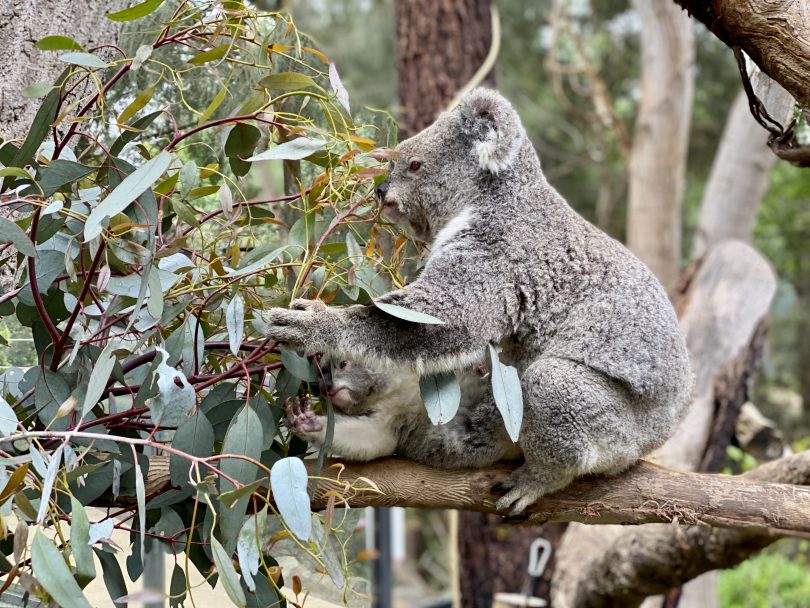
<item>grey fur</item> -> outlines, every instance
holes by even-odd
[[[331,452],[349,460],[366,461],[395,454],[420,462],[450,468],[483,466],[505,459],[518,459],[522,454],[520,448],[509,439],[488,387],[488,380],[473,372],[461,374],[462,398],[457,415],[446,424],[436,426],[431,423],[419,395],[418,375],[407,369],[394,369],[343,361],[332,368],[330,392],[334,408],[334,427]],[[287,426],[296,434],[318,449],[325,444],[327,417],[316,415],[308,405],[299,405],[287,411]]]
[[[482,361],[489,343],[502,344],[504,360],[519,369],[524,395],[524,417],[519,440],[526,463],[514,473],[499,507],[518,512],[544,494],[562,488],[580,474],[619,471],[664,442],[673,433],[690,399],[692,380],[685,343],[666,293],[651,272],[629,250],[581,218],[546,181],[533,148],[511,104],[493,90],[477,89],[466,95],[454,111],[441,115],[433,125],[397,146],[399,156],[391,170],[384,204],[387,215],[398,218],[433,247],[422,274],[405,289],[386,294],[381,300],[442,318],[446,325],[415,324],[394,318],[373,307],[328,308],[321,302],[297,301],[288,309],[271,309],[267,315],[266,336],[343,358],[409,367],[418,373],[465,369]]]

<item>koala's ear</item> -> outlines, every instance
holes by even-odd
[[[476,88],[463,97],[458,107],[461,117],[461,129],[471,140],[481,168],[494,174],[498,173],[511,167],[515,161],[524,134],[519,117],[511,105],[505,98],[495,91],[484,88]]]

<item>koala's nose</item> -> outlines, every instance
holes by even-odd
[[[377,196],[380,201],[384,201],[387,192],[389,188],[389,180],[386,179],[378,185],[375,191]]]

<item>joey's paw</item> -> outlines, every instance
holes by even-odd
[[[508,511],[511,517],[519,515],[529,506],[543,496],[566,486],[571,481],[573,477],[553,476],[538,466],[526,463],[513,472],[509,477],[492,488],[493,493],[505,492],[503,496],[497,501],[496,508],[500,511]]]
[[[325,430],[323,419],[312,410],[311,401],[308,397],[303,398],[296,398],[290,405],[289,401],[285,409],[285,420],[287,427],[297,434],[302,435],[317,433]]]
[[[327,305],[320,300],[295,299],[291,302],[290,309],[296,311],[307,311],[316,314],[321,313],[325,313],[327,309]]]

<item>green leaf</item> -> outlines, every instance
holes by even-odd
[[[314,79],[304,74],[297,72],[280,72],[282,73],[271,74],[263,78],[258,82],[257,86],[270,90],[281,90],[285,91],[292,90],[299,90],[304,88],[318,86]]]
[[[23,97],[30,98],[38,98],[47,95],[53,88],[53,84],[49,82],[38,82],[23,88],[22,93]]]
[[[111,599],[114,599],[126,596],[128,592],[121,568],[120,564],[114,555],[106,551],[94,548],[94,551],[101,564],[103,575],[103,579],[109,595]],[[120,607],[127,608],[127,602],[115,603],[116,607]]]
[[[374,305],[385,313],[406,321],[424,324],[445,324],[445,322],[431,315],[411,310],[401,306],[377,301],[373,301]]]
[[[303,542],[307,542],[311,535],[310,499],[307,490],[308,477],[306,467],[301,459],[293,457],[287,457],[276,462],[271,468],[271,487],[274,500],[280,514],[290,531]]]
[[[107,383],[117,360],[113,353],[118,347],[118,343],[112,339],[100,353],[92,370],[87,386],[84,400],[81,411],[83,417],[87,415],[100,399],[104,396]]]
[[[306,382],[317,382],[320,378],[316,370],[309,360],[305,357],[300,355],[294,351],[286,349],[281,349],[281,357],[284,368],[288,371],[295,377]]]
[[[35,535],[31,548],[31,554],[32,568],[38,581],[62,608],[92,608],[82,593],[81,589],[72,575],[62,555],[39,529]]]
[[[158,180],[163,173],[167,170],[172,161],[172,154],[164,150],[159,154],[129,175],[97,206],[92,210],[86,221],[84,232],[85,241],[89,241],[101,234],[102,230],[101,223],[104,219],[111,217],[121,212]]]
[[[523,415],[523,400],[521,383],[517,370],[500,362],[497,348],[490,344],[489,348],[492,362],[492,387],[494,399],[503,419],[508,433],[513,442],[517,442],[519,436]]]
[[[25,170],[21,168],[17,167],[7,167],[0,170],[0,177],[4,177],[11,176],[29,180],[33,181],[34,178]]]
[[[146,129],[155,119],[163,113],[163,110],[158,110],[136,120],[133,124],[128,126],[126,130],[118,137],[110,148],[110,154],[116,156],[121,152],[126,144],[132,141],[140,135],[142,131]]]
[[[260,461],[263,438],[263,432],[260,419],[252,408],[245,404],[236,416],[227,431],[222,445],[221,454],[243,455],[256,461]],[[236,540],[242,525],[249,497],[240,498],[232,507],[220,509],[220,529],[226,546],[231,553],[236,545]],[[243,484],[249,484],[256,479],[258,470],[255,465],[241,458],[226,458],[220,461],[220,468],[227,476]],[[226,479],[221,479],[220,490],[224,492],[236,489],[233,483]]]
[[[224,276],[231,277],[237,277],[246,275],[254,272],[268,265],[273,262],[283,253],[291,247],[288,246],[281,246],[260,259],[241,268],[229,272]]]
[[[74,182],[91,173],[97,169],[67,160],[57,159],[52,161],[45,167],[40,170],[40,176],[38,181],[42,189],[45,196],[49,197],[66,185]]]
[[[187,595],[187,585],[186,576],[184,571],[180,564],[175,564],[172,573],[170,585],[169,597],[170,608],[180,608],[183,604]]]
[[[123,10],[111,13],[107,13],[107,18],[114,21],[122,22],[135,20],[150,14],[159,8],[164,0],[145,0],[145,1]]]
[[[237,553],[240,569],[246,585],[251,592],[255,592],[256,588],[253,576],[257,575],[261,550],[261,541],[266,523],[267,513],[266,507],[257,513],[247,518],[239,533],[237,545]]]
[[[270,480],[266,477],[262,477],[249,484],[243,486],[238,489],[232,490],[222,493],[218,497],[219,500],[224,506],[229,507],[239,499],[253,494]]]
[[[180,198],[185,199],[188,197],[189,193],[196,185],[198,181],[198,168],[193,160],[189,160],[184,164],[179,173],[180,189]]]
[[[244,123],[237,123],[230,131],[227,138],[224,149],[226,157],[229,159],[229,163],[232,170],[237,177],[242,177],[248,173],[252,165],[244,159],[252,155],[261,136],[259,129],[252,125]]]
[[[108,64],[95,55],[83,52],[69,52],[61,55],[59,59],[67,63],[89,68],[105,68],[109,67]]]
[[[16,247],[18,251],[24,255],[32,257],[37,257],[37,252],[33,243],[22,229],[16,224],[7,219],[0,217],[0,242],[6,243],[10,242]]]
[[[242,342],[244,335],[244,303],[242,297],[237,294],[231,300],[226,309],[226,326],[229,338],[229,345],[231,352],[235,355],[239,355],[239,348]]]
[[[216,538],[211,536],[211,549],[213,558],[219,578],[222,582],[226,593],[233,603],[240,608],[245,608],[247,600],[239,582],[239,578],[237,574],[230,556]]]
[[[199,53],[187,61],[189,63],[198,65],[223,58],[232,46],[231,44],[225,43],[203,52]]]
[[[81,45],[70,37],[61,35],[49,35],[51,36],[46,36],[36,42],[34,46],[38,49],[47,51],[62,50],[66,50],[70,51],[75,50],[82,50]]]
[[[147,105],[152,98],[156,87],[154,84],[144,89],[143,89],[129,105],[121,112],[117,118],[117,121],[120,125],[125,123]]]
[[[31,124],[31,129],[13,159],[8,165],[15,167],[23,167],[30,162],[43,140],[49,132],[52,124],[55,119],[60,100],[61,86],[71,70],[66,68],[58,77],[54,88],[44,99]]]
[[[89,543],[90,537],[90,526],[89,519],[84,507],[75,497],[71,496],[71,516],[70,537],[71,549],[76,565],[77,572],[76,577],[80,586],[84,587],[95,578],[96,574],[92,549]]]
[[[298,160],[303,159],[324,148],[326,141],[319,139],[302,136],[278,145],[262,153],[250,157],[246,161],[255,162],[269,160]]]
[[[226,96],[228,91],[226,87],[223,87],[215,96],[203,112],[198,119],[197,125],[200,126],[204,124],[214,113],[222,103]]]
[[[214,431],[210,422],[203,412],[197,411],[179,426],[172,441],[172,447],[195,457],[207,457],[213,453]],[[170,454],[170,473],[172,486],[187,488],[191,463],[187,459],[175,454]]]
[[[452,371],[420,377],[419,382],[421,397],[431,421],[435,425],[440,425],[449,422],[455,415],[460,405],[461,395],[460,383]]]

